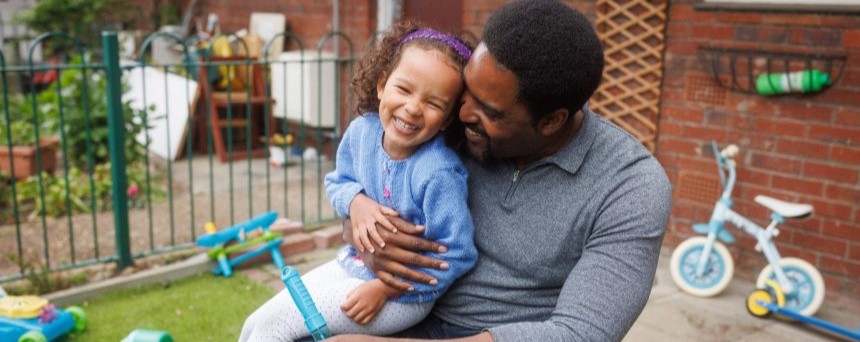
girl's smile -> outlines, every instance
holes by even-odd
[[[458,100],[463,87],[461,75],[452,65],[450,57],[439,51],[415,46],[408,46],[402,53],[399,62],[391,74],[379,81],[377,91],[380,102],[379,107],[380,120],[384,129],[383,148],[393,160],[405,159],[415,152],[423,143],[433,138],[455,118],[451,112]]]

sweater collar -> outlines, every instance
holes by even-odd
[[[600,119],[595,113],[591,112],[586,103],[582,110],[584,115],[581,127],[567,145],[554,154],[544,158],[543,161],[557,165],[562,169],[571,174],[575,174],[582,164],[595,139],[597,133],[599,129],[599,123]]]

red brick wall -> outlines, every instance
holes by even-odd
[[[508,0],[464,0],[463,3],[464,8],[463,13],[463,29],[474,34],[478,38],[481,33],[484,25],[493,11],[510,1]],[[597,13],[596,0],[583,0],[579,1],[565,0],[561,0],[585,14],[594,22]]]
[[[800,257],[817,266],[824,276],[828,294],[842,293],[854,298],[860,297],[860,146],[860,15],[778,13],[694,10],[690,0],[677,0],[670,3],[657,156],[667,171],[675,188],[674,209],[665,243],[674,246],[692,234],[691,223],[708,221],[713,203],[685,199],[679,180],[683,174],[716,175],[716,167],[707,145],[712,139],[722,145],[733,143],[741,148],[738,158],[738,183],[734,191],[735,209],[762,225],[767,225],[768,211],[751,200],[758,194],[815,205],[815,214],[811,219],[800,221],[788,220],[775,240],[783,256]],[[842,52],[848,55],[843,76],[833,87],[815,95],[768,98],[724,90],[708,78],[708,71],[697,57],[697,48],[704,45],[752,48],[771,51]],[[764,265],[764,258],[754,250],[754,241],[736,229],[728,228],[740,240],[730,247],[742,276],[754,278]]]
[[[332,1],[304,0],[282,0],[252,1],[230,0],[215,0],[213,1],[199,1],[194,11],[195,17],[204,18],[210,13],[216,13],[219,18],[220,28],[223,33],[232,33],[249,26],[251,12],[264,12],[285,13],[289,30],[301,40],[305,48],[315,49],[319,41],[323,36],[332,31]],[[376,2],[372,0],[350,0],[340,2],[339,20],[340,28],[352,41],[356,51],[362,51],[371,32],[375,31]],[[140,7],[144,12],[151,10],[150,0],[134,0],[136,5]],[[181,3],[181,10],[185,10],[187,0]],[[289,44],[286,49],[296,49],[295,44]]]
[[[305,48],[316,48],[317,44],[322,37],[333,30],[332,17],[332,1],[300,0],[258,1],[221,0],[200,2],[196,12],[202,14],[214,13],[218,14],[222,32],[234,32],[248,27],[251,12],[272,12],[285,14],[290,31],[300,38]],[[375,28],[375,2],[370,0],[339,1],[339,20],[340,30],[346,34],[353,42],[354,47],[363,48],[366,39]],[[288,49],[298,48],[291,44]]]

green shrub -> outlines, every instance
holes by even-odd
[[[43,211],[47,217],[58,217],[71,214],[88,213],[94,210],[99,211],[111,210],[113,206],[112,198],[113,186],[110,172],[111,168],[109,163],[102,163],[95,167],[92,176],[92,187],[89,175],[76,168],[69,169],[67,183],[64,174],[53,175],[46,173],[42,173],[41,188],[38,176],[31,176],[20,182],[16,183],[17,195],[17,202],[24,212],[29,212],[28,219],[37,219]],[[164,197],[164,191],[158,186],[159,182],[147,185],[146,180],[146,166],[140,162],[127,165],[128,185],[134,184],[139,187],[140,193],[145,194],[148,190],[155,201]],[[135,200],[132,206],[140,206],[144,202]]]
[[[50,87],[38,94],[37,99],[39,111],[45,118],[48,131],[60,132],[60,126],[63,127],[63,137],[68,150],[64,151],[74,165],[88,171],[91,165],[97,165],[109,161],[109,137],[107,100],[107,84],[103,75],[92,70],[80,67],[63,71],[58,81],[53,83]],[[144,160],[146,150],[135,140],[135,136],[147,129],[141,121],[145,111],[132,109],[129,101],[124,101],[122,105],[123,123],[125,130],[125,157],[129,164]],[[82,56],[74,56],[70,65],[81,65],[83,60]],[[127,86],[123,85],[124,91],[127,91]],[[89,157],[93,157],[90,165]]]
[[[24,12],[16,19],[37,33],[48,32],[63,32],[79,40],[87,47],[99,47],[100,31],[107,28],[118,29],[135,19],[137,14],[130,0],[39,0],[32,8]],[[46,46],[49,53],[54,54],[73,51],[73,45],[66,39],[55,39],[46,40]]]
[[[83,59],[80,55],[71,57],[70,69],[62,71],[58,80],[33,98],[20,95],[10,96],[8,101],[9,125],[4,115],[0,117],[0,149],[7,146],[7,131],[11,133],[13,145],[25,145],[35,143],[34,114],[32,100],[36,103],[40,137],[51,135],[61,137],[63,142],[63,156],[69,160],[68,182],[64,171],[59,171],[54,175],[43,172],[40,184],[39,177],[33,176],[16,183],[19,212],[32,219],[40,216],[43,210],[46,216],[53,217],[113,209],[111,197],[113,189],[110,171],[109,138],[107,100],[107,83],[102,74],[83,66]],[[132,109],[129,101],[123,101],[122,106],[122,118],[125,137],[124,144],[128,185],[137,187],[139,193],[144,194],[148,191],[156,199],[162,198],[164,192],[157,186],[146,184],[146,149],[134,138],[147,129],[142,120],[145,111]],[[11,214],[11,193],[7,189],[10,183],[0,178],[0,223],[8,221]],[[130,202],[131,207],[140,207],[145,203],[138,198]]]

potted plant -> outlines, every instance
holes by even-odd
[[[8,116],[1,112],[0,119],[0,171],[10,175],[16,179],[23,179],[35,174],[39,171],[51,172],[56,169],[59,139],[45,130],[40,130],[39,142],[36,141],[36,128],[34,124],[32,112],[24,97],[14,96],[8,99]],[[41,118],[39,127],[45,127],[45,118]],[[38,167],[41,160],[41,169]]]

